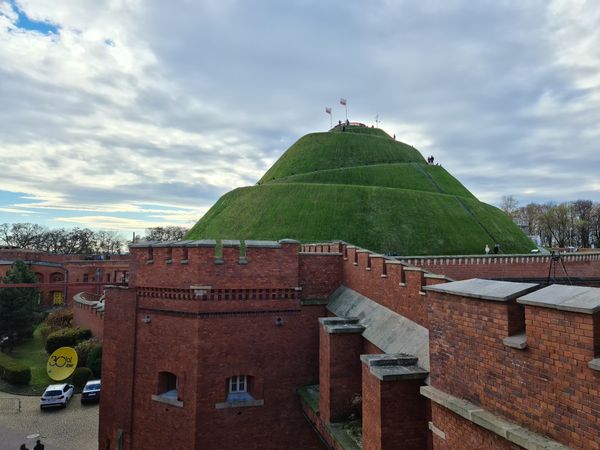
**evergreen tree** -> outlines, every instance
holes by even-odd
[[[2,339],[2,349],[6,348],[11,351],[16,343],[25,338],[31,337],[34,327],[35,315],[34,315],[40,294],[37,288],[2,288],[0,285],[0,339]],[[35,275],[27,266],[23,261],[16,261],[3,278],[2,281],[5,284],[36,283],[37,279]]]

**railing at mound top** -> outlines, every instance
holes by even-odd
[[[214,289],[210,287],[201,287],[189,289],[159,288],[147,287],[138,287],[136,290],[139,297],[181,300],[208,301],[247,301],[298,300],[300,297],[300,288],[250,288],[228,289]]]

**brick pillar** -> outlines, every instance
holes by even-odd
[[[326,423],[345,420],[353,413],[358,412],[353,404],[354,395],[361,393],[361,365],[360,356],[363,346],[362,334],[364,327],[358,324],[358,319],[320,318],[320,346],[319,369],[320,401],[319,406],[321,419]]]
[[[429,372],[417,366],[417,358],[403,354],[379,354],[377,355],[362,355],[362,399],[363,417],[362,428],[363,450],[375,450],[401,448],[405,450],[427,450],[427,436],[428,432],[427,423],[426,400],[420,393],[420,388]]]

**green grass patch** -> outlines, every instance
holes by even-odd
[[[408,255],[449,254],[481,254],[486,244],[490,244],[492,238],[480,225],[478,221],[493,230],[504,252],[528,252],[533,245],[510,220],[506,221],[502,212],[473,200],[463,199],[469,204],[471,212],[463,207],[454,196],[434,193],[380,187],[296,183],[292,184],[273,184],[237,189],[223,196],[192,229],[186,237],[192,239],[272,239],[293,238],[305,242],[340,239],[356,244],[377,252]]]

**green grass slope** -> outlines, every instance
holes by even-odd
[[[481,254],[486,244],[491,247],[498,241],[503,253],[524,253],[533,248],[533,244],[506,215],[496,208],[479,202],[465,187],[441,166],[428,165],[416,149],[392,138],[381,130],[365,127],[349,126],[344,133],[336,129],[326,133],[314,133],[305,136],[292,145],[266,173],[256,186],[236,189],[224,195],[186,235],[186,239],[270,239],[293,238],[304,242],[343,240],[377,252],[408,255]]]
[[[451,194],[469,198],[476,198],[441,166],[425,166],[415,163],[397,163],[324,170],[291,176],[274,180],[272,183],[305,183],[338,184],[385,187]]]
[[[531,247],[530,242],[504,214],[494,208],[482,206],[474,199],[461,199],[468,207],[463,207],[455,196],[389,188],[342,185],[293,183],[295,184],[273,184],[237,189],[223,196],[188,234],[187,238],[242,239],[272,239],[291,237],[304,242],[341,239],[378,252],[393,252],[406,255],[481,253],[486,244],[491,246],[495,239],[501,243],[503,252],[523,252]],[[486,232],[484,227],[490,230],[493,236]]]
[[[425,163],[424,157],[415,149],[408,145],[389,138],[356,133],[330,132],[326,133],[314,133],[305,136],[291,146],[266,173],[258,183],[261,184],[285,177],[305,173],[337,168],[381,164],[411,162]]]

